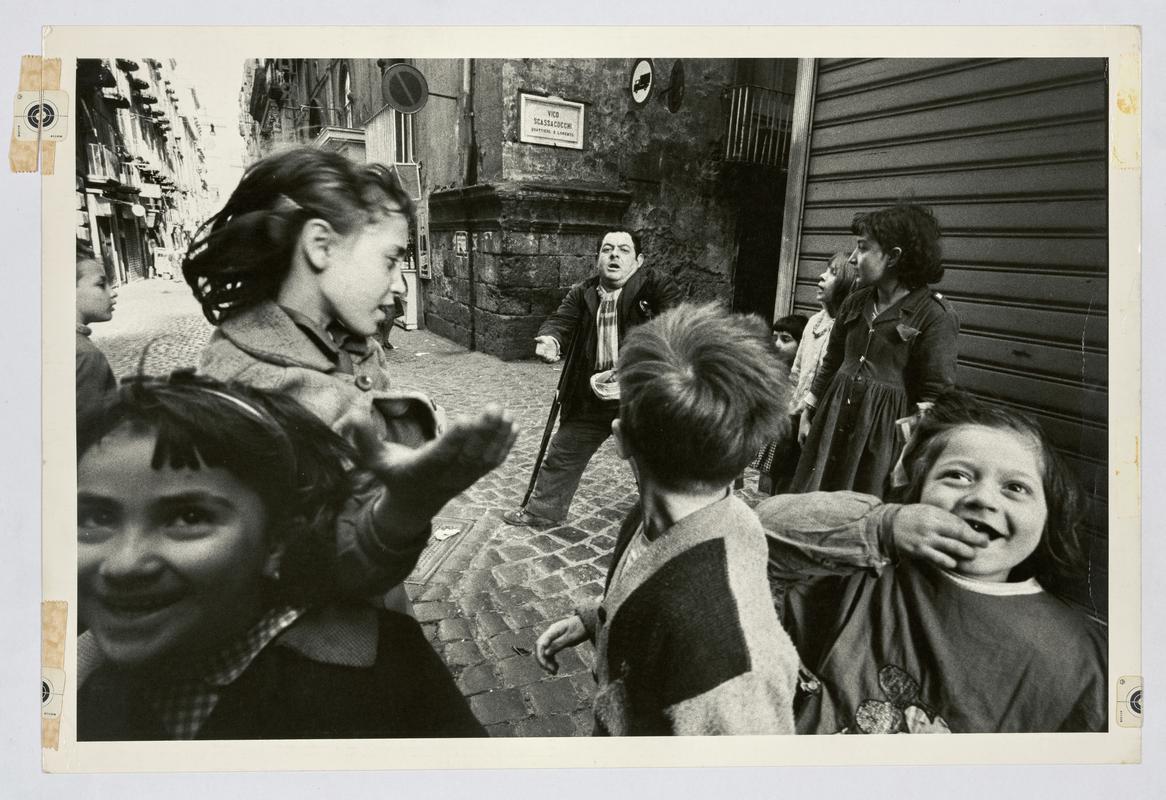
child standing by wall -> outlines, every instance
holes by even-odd
[[[342,599],[330,569],[336,517],[351,491],[348,467],[357,455],[324,424],[289,399],[186,375],[164,380],[138,378],[128,381],[80,426],[78,466],[78,596],[81,625],[88,629],[78,640],[78,740],[255,739],[454,736],[484,734],[447,671],[412,618]]]
[[[91,331],[89,327],[90,323],[110,321],[115,307],[117,292],[109,286],[104,268],[89,245],[78,241],[76,251],[76,411],[78,420],[101,403],[106,395],[116,389],[116,380],[107,358],[90,340]]]
[[[756,510],[770,537],[771,569],[780,589],[785,623],[810,674],[803,676],[796,714],[799,733],[992,732],[1100,731],[1106,728],[1105,642],[1102,630],[1057,596],[1085,573],[1079,538],[1084,516],[1083,493],[1036,423],[1021,415],[954,392],[938,399],[919,424],[902,458],[907,481],[887,504],[872,496],[846,492],[787,495],[764,500]]]
[[[305,147],[276,154],[251,166],[225,205],[198,233],[183,264],[184,275],[216,330],[202,357],[200,371],[211,376],[289,395],[347,437],[382,441],[382,456],[373,466],[382,487],[361,501],[355,514],[341,516],[338,531],[343,585],[352,593],[380,593],[409,574],[428,538],[430,519],[442,506],[504,460],[517,433],[509,416],[496,405],[438,435],[433,403],[418,393],[391,389],[384,352],[373,338],[384,315],[382,307],[407,290],[399,268],[406,254],[412,204],[391,171],[379,164],[357,165],[338,154]],[[405,607],[399,591],[393,604]]]
[[[940,229],[930,209],[904,204],[856,216],[851,227],[858,240],[849,261],[856,266],[860,287],[840,307],[819,372],[805,398],[802,426],[810,428],[791,488],[795,491],[852,489],[882,497],[901,442],[896,439],[896,420],[913,415],[955,382],[959,318],[945,299],[928,287],[942,278]]]
[[[770,495],[786,491],[797,464],[800,451],[796,440],[797,430],[796,418],[782,438],[769,441],[758,456],[758,491]],[[788,378],[792,382],[792,366],[796,359],[807,323],[807,318],[800,314],[791,314],[777,319],[772,326],[774,341],[778,351],[783,378]]]
[[[545,670],[556,671],[556,652],[590,639],[597,647],[596,733],[615,735],[755,734],[792,732],[791,704],[796,676],[797,657],[774,612],[765,573],[766,541],[756,517],[729,489],[764,440],[786,424],[787,391],[771,336],[760,319],[687,304],[666,312],[630,333],[619,358],[620,414],[612,429],[621,454],[630,462],[642,500],[620,529],[603,598],[550,626],[536,642],[536,656]]]
[[[791,413],[796,420],[798,444],[803,445],[809,433],[809,424],[802,425],[803,413],[807,408],[807,399],[812,385],[820,370],[838,309],[856,286],[857,266],[849,261],[849,251],[840,251],[832,257],[819,279],[816,298],[822,309],[809,319],[799,343],[798,349],[791,370],[791,379],[795,386],[791,401]]]

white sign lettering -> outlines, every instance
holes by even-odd
[[[522,94],[520,98],[520,142],[538,144],[583,150],[584,123],[584,104],[566,100]]]

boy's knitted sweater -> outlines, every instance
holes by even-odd
[[[766,576],[766,545],[763,531],[753,511],[731,495],[688,516],[651,542],[634,562],[619,570],[620,560],[642,521],[638,507],[624,523],[616,547],[605,597],[578,612],[597,647],[596,674],[598,690],[595,705],[596,734],[629,735],[785,734],[793,732],[792,704],[797,678],[798,656],[774,612]]]

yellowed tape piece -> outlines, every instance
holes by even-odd
[[[1141,71],[1140,53],[1127,53],[1118,57],[1113,71],[1115,94],[1114,100],[1116,113],[1112,115],[1111,138],[1111,152],[1114,166],[1120,169],[1141,169],[1141,126],[1142,120]]]
[[[64,701],[65,675],[64,666],[67,629],[68,603],[64,601],[42,601],[42,748],[57,750],[59,742],[61,712]]]
[[[55,142],[41,140],[37,142],[16,140],[15,125],[10,143],[9,168],[14,172],[35,172],[39,167],[43,175],[52,175],[55,167]],[[21,61],[19,91],[30,92],[38,92],[46,90],[59,90],[62,65],[61,58],[44,58],[34,55],[25,55]]]

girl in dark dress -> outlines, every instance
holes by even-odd
[[[851,226],[857,242],[849,262],[857,267],[860,287],[841,305],[819,372],[806,399],[803,423],[810,428],[793,482],[793,492],[854,490],[882,497],[898,451],[897,422],[926,408],[942,391],[954,385],[959,324],[957,314],[943,297],[928,286],[942,279],[940,229],[931,211],[921,206],[903,204],[856,216]]]

